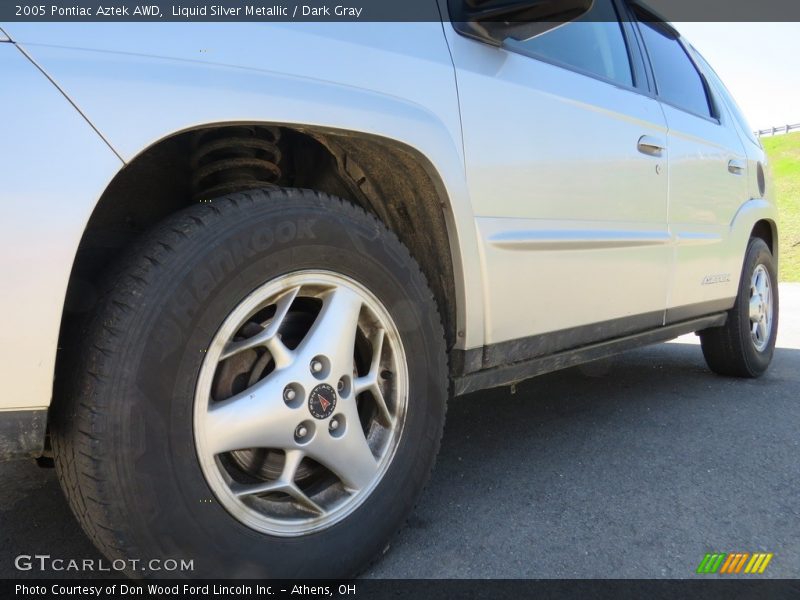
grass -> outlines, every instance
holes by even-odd
[[[768,155],[772,172],[774,189],[779,211],[779,252],[780,270],[779,277],[780,281],[800,282],[800,132],[760,139]]]

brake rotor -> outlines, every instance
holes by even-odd
[[[274,363],[268,351],[247,350],[236,354],[222,363],[219,368],[212,389],[213,397],[218,401],[231,397],[257,382],[271,372]],[[284,462],[284,451],[262,448],[255,449],[237,450],[229,453],[230,458],[241,471],[251,477],[264,481],[276,480],[280,476]],[[313,321],[313,317],[300,312],[294,312],[285,316],[282,338],[287,346],[294,347],[293,341],[301,339]],[[236,340],[246,339],[263,331],[269,324],[260,325],[251,321],[241,329]],[[295,480],[301,481],[310,477],[313,473],[313,466],[304,460],[297,469]]]

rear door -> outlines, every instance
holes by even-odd
[[[669,223],[675,246],[667,315],[667,322],[674,322],[728,308],[733,304],[739,273],[733,273],[724,248],[731,224],[739,208],[748,198],[747,159],[744,148],[724,104],[715,100],[712,90],[688,49],[669,26],[655,22],[640,22],[639,26],[652,68],[659,100],[663,108],[668,128]]]
[[[444,24],[455,64],[461,110],[468,185],[481,245],[487,344],[484,366],[526,358],[663,324],[671,250],[667,225],[666,126],[660,104],[649,95],[642,58],[632,24],[618,22],[616,5],[610,0],[596,0],[590,15],[524,42],[508,42],[500,49],[459,35],[448,22]]]

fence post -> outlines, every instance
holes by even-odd
[[[780,126],[773,126],[769,128],[761,130],[757,130],[753,132],[758,138],[765,136],[774,136],[778,134],[787,134],[795,130],[800,129],[800,123],[793,124],[787,124]]]

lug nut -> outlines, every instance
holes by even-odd
[[[339,426],[339,423],[337,419],[332,419],[329,424],[329,428],[332,432],[333,431],[337,430]]]
[[[344,378],[342,378],[338,381],[337,385],[337,389],[339,393],[343,392],[345,388],[345,383]]]
[[[283,397],[286,402],[291,402],[295,399],[297,394],[295,390],[294,389],[290,387],[286,387],[284,391]]]
[[[322,371],[323,367],[322,362],[318,360],[313,360],[311,363],[310,367],[312,372],[315,373],[319,373]]]
[[[297,427],[295,434],[297,438],[302,438],[306,436],[308,432],[307,428],[305,426],[301,425]]]

